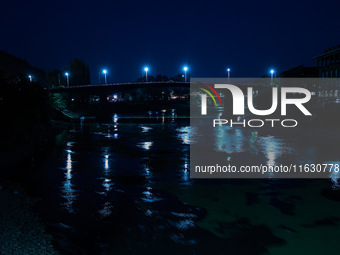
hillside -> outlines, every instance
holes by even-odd
[[[14,56],[4,51],[0,51],[0,72],[6,77],[12,78],[21,77],[27,77],[28,75],[32,75],[34,83],[35,82],[40,81],[43,85],[45,81],[45,72],[41,69],[31,66],[27,61]]]

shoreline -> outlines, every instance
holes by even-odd
[[[1,140],[0,147],[0,167],[1,171],[0,176],[5,177],[9,174],[14,174],[9,172],[11,172],[14,166],[18,165],[22,162],[31,158],[38,153],[43,150],[48,143],[54,139],[59,134],[63,132],[69,125],[69,123],[62,121],[57,121],[53,120],[45,123],[40,123],[30,130],[27,130],[23,128],[18,128],[13,132],[5,137]]]
[[[60,254],[55,249],[53,245],[53,237],[49,234],[47,232],[41,218],[35,213],[33,209],[38,200],[38,199],[33,198],[24,190],[20,184],[11,181],[0,179],[0,254],[7,254],[17,255],[28,254],[49,255]]]
[[[33,157],[45,149],[48,144],[53,141],[57,135],[61,133],[67,128],[70,123],[54,120],[44,123],[40,123],[28,130],[22,127],[17,127],[13,132],[9,133],[1,140],[0,175],[0,254],[11,254],[15,255],[30,254],[49,255],[60,254],[54,247],[52,235],[47,232],[46,227],[41,218],[35,211],[35,207],[39,199],[31,195],[24,187],[21,183],[22,174],[27,174],[21,172],[22,167],[17,167],[22,164],[27,166],[24,171],[29,172],[29,164],[33,162]]]

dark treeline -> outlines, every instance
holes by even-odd
[[[66,71],[69,75],[69,86],[87,85],[91,83],[90,70],[89,65],[82,60],[77,58],[75,58],[67,65],[64,68],[51,70],[47,72],[41,69],[36,68],[32,66],[26,61],[9,54],[3,51],[0,51],[0,71],[2,71],[4,76],[14,82],[20,82],[20,80],[27,80],[30,74],[32,82],[39,83],[42,87],[49,88],[65,87],[68,86]],[[169,76],[161,74],[155,75],[157,76],[148,75],[148,81],[151,82],[161,81],[166,82],[184,82],[185,78],[183,74],[178,74],[173,76]],[[145,75],[136,80],[136,82],[145,82],[146,78]],[[105,82],[101,79],[103,84]]]
[[[67,77],[65,76],[65,72],[69,72],[69,82],[70,86],[81,85],[86,85],[91,83],[89,66],[82,60],[76,58],[71,61],[68,65],[61,69],[56,69],[46,72],[44,70],[31,66],[27,61],[14,56],[4,51],[0,51],[0,70],[5,78],[13,83],[28,79],[31,75],[30,81],[41,84],[41,86],[49,88],[54,88],[60,86],[67,86]]]
[[[89,66],[83,61],[79,59],[75,58],[71,62],[68,67],[65,67],[63,71],[58,69],[53,70],[48,72],[46,75],[46,82],[48,87],[50,88],[54,88],[60,86],[67,86],[67,77],[65,76],[65,72],[69,72],[69,85],[72,86],[82,85],[86,85],[91,83]]]
[[[180,74],[174,75],[176,76],[169,77],[165,75],[159,74],[155,76],[150,75],[150,77],[148,74],[148,82],[162,81],[166,81],[183,82],[185,81],[185,79],[184,75]],[[137,79],[136,82],[144,82],[146,81],[146,77],[144,76]]]
[[[34,123],[48,122],[53,116],[54,111],[53,108],[53,104],[46,91],[42,88],[40,84],[34,82],[32,83],[27,79],[24,78],[14,82],[4,77],[4,75],[0,73],[0,107],[1,121],[7,124],[5,125],[1,125],[2,128],[12,124],[17,126],[21,125],[23,128],[31,126]]]
[[[32,81],[25,76],[17,75],[18,79],[14,79],[0,72],[0,114],[1,118],[0,133],[0,176],[5,175],[5,176],[16,175],[12,170],[12,165],[24,163],[29,165],[35,154],[43,150],[49,141],[53,141],[56,135],[63,131],[68,124],[69,118],[56,109],[55,105],[60,103],[53,97],[48,94],[47,90],[42,87],[40,83]]]

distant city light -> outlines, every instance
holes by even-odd
[[[31,75],[27,76],[29,77],[30,82],[32,82],[32,76]]]

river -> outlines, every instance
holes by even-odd
[[[57,136],[55,142],[49,146],[35,163],[34,174],[24,181],[32,194],[42,198],[35,209],[39,214],[53,238],[55,247],[63,254],[261,254],[267,252],[274,254],[295,254],[299,251],[308,254],[324,254],[337,253],[340,233],[339,222],[340,203],[337,195],[331,193],[338,188],[337,179],[310,180],[306,179],[221,179],[207,180],[191,179],[189,172],[190,157],[189,146],[191,141],[189,120],[177,118],[124,118],[118,115],[114,115],[111,122],[106,123],[84,120]],[[260,156],[265,161],[272,164],[283,158],[296,158],[298,154],[305,159],[321,157],[323,162],[335,162],[339,152],[333,149],[331,154],[321,153],[319,144],[298,143],[293,139],[268,135],[258,135],[259,141],[256,145],[249,143],[249,133],[238,129],[226,131],[216,142],[216,148],[237,158],[238,155],[247,156],[252,160],[257,160]]]

